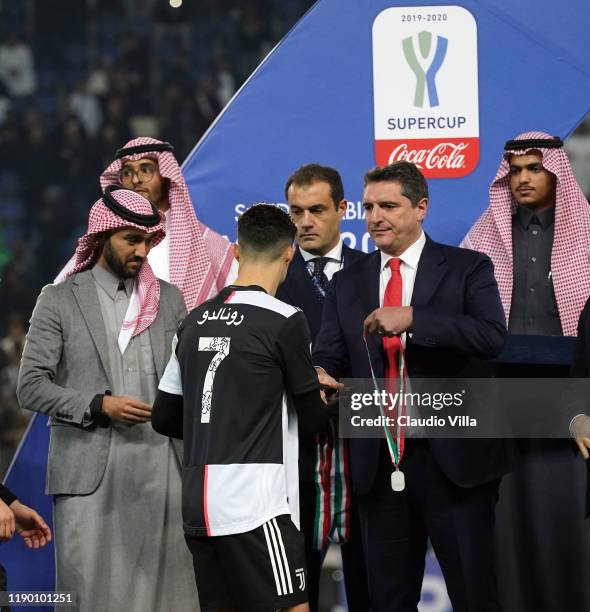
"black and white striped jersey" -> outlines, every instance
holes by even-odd
[[[291,402],[292,397],[312,392],[319,389],[318,379],[311,362],[309,331],[305,317],[301,311],[276,299],[257,286],[244,287],[230,286],[215,297],[193,310],[181,325],[175,338],[175,347],[159,387],[162,392],[183,396],[184,459],[183,464],[183,521],[187,535],[227,535],[251,531],[277,515],[290,514],[297,527],[299,511],[297,417]]]

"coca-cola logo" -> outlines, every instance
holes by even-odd
[[[457,178],[468,175],[476,167],[479,157],[479,137],[465,137],[461,138],[445,137],[447,138],[401,139],[394,139],[375,140],[377,164],[383,166],[399,161],[405,161],[413,163],[419,168],[426,178]]]
[[[462,143],[441,142],[430,148],[424,148],[410,149],[407,143],[400,143],[390,154],[388,163],[390,164],[396,161],[406,161],[414,163],[419,169],[460,169],[465,168],[466,164],[465,155],[462,153],[469,147],[468,143],[460,142]]]

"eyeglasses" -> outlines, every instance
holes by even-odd
[[[137,176],[138,180],[143,183],[147,183],[151,181],[156,171],[156,167],[150,163],[140,164],[138,171],[129,166],[122,169],[120,173],[120,180],[122,185],[127,187],[133,184],[134,176]]]

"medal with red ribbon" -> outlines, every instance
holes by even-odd
[[[394,469],[391,475],[391,486],[393,491],[400,492],[405,489],[405,476],[399,467],[403,457],[404,449],[404,429],[400,422],[401,417],[405,415],[406,369],[405,358],[401,338],[398,353],[398,376],[395,382],[395,394],[386,382],[386,398],[393,398],[393,403],[387,406],[387,411],[391,413],[391,417],[386,414],[384,402],[378,402],[389,453]],[[378,395],[381,393],[375,375],[365,334],[363,336],[374,387]],[[388,382],[393,379],[387,379]]]

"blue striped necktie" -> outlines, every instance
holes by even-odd
[[[329,281],[324,271],[324,269],[330,258],[322,257],[318,257],[310,260],[313,264],[313,271],[311,277],[317,297],[323,301],[328,287]]]

